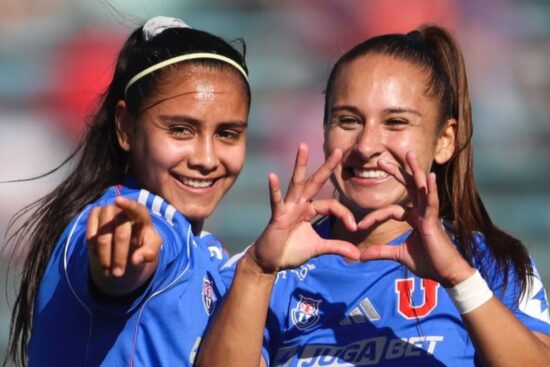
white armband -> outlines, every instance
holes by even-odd
[[[447,292],[461,315],[465,314],[479,307],[488,301],[493,295],[493,293],[478,271],[476,270],[474,274],[452,288],[446,288]]]

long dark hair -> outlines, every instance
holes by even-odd
[[[521,242],[494,225],[477,191],[473,169],[473,151],[471,142],[473,131],[473,121],[464,60],[457,43],[449,32],[437,25],[423,25],[408,34],[392,34],[373,37],[357,45],[343,55],[334,66],[328,79],[325,98],[324,125],[326,129],[330,116],[330,101],[333,84],[339,72],[350,62],[362,56],[373,54],[385,55],[409,62],[426,71],[429,76],[426,93],[438,103],[440,113],[439,120],[441,129],[449,118],[457,119],[456,149],[451,159],[443,165],[434,164],[432,169],[437,175],[440,204],[440,217],[452,224],[460,250],[471,265],[475,262],[481,266],[481,271],[484,277],[494,279],[498,276],[503,275],[503,290],[508,285],[508,272],[513,269],[521,286],[517,295],[518,299],[527,289],[529,276],[533,271],[527,250]],[[476,232],[483,234],[489,250],[492,254],[496,272],[489,272],[490,267],[476,246]]]
[[[75,159],[79,159],[69,176],[49,194],[19,211],[9,223],[7,243],[12,245],[12,255],[23,249],[28,253],[24,262],[20,287],[14,305],[10,327],[10,337],[7,357],[4,364],[10,359],[16,364],[26,365],[27,345],[31,333],[33,309],[38,288],[56,242],[73,217],[86,205],[98,199],[108,187],[122,182],[128,168],[126,153],[119,147],[115,127],[115,108],[118,100],[125,100],[130,112],[136,117],[144,103],[156,93],[165,77],[170,77],[170,73],[177,69],[178,64],[166,67],[144,77],[130,87],[125,96],[124,89],[130,79],[145,68],[176,56],[199,52],[215,53],[229,58],[237,63],[248,73],[245,61],[245,41],[239,40],[241,52],[220,38],[203,31],[186,28],[170,28],[148,40],[144,39],[142,27],[138,27],[129,37],[119,53],[112,81],[103,95],[96,113],[90,119],[86,133],[70,156],[62,165]],[[207,59],[197,59],[184,62],[206,65],[237,73],[240,77],[250,106],[250,91],[248,83],[238,70],[223,61]]]

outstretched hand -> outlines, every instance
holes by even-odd
[[[145,207],[135,201],[122,197],[117,197],[113,205],[93,208],[88,219],[86,231],[86,237],[89,249],[92,276],[101,289],[101,283],[110,278],[128,278],[127,291],[130,292],[145,282],[156,268],[162,239],[155,229],[148,211]],[[125,293],[123,288],[120,293]]]
[[[270,221],[259,238],[247,253],[263,273],[273,273],[283,269],[296,267],[304,263],[311,258],[324,254],[336,254],[355,260],[359,259],[359,250],[351,243],[344,241],[323,239],[315,231],[310,222],[316,215],[326,215],[330,214],[338,218],[352,231],[356,230],[355,220],[351,212],[335,199],[319,200],[312,199],[318,193],[329,178],[342,157],[342,152],[337,150],[327,159],[315,173],[307,177],[308,150],[306,144],[300,144],[298,151],[292,176],[286,196],[283,198],[278,177],[272,173],[268,177],[270,195],[271,213]]]
[[[363,230],[390,219],[407,222],[414,230],[404,243],[397,245],[379,245],[371,246],[362,252],[360,257],[362,261],[382,259],[398,260],[418,276],[435,280],[447,287],[453,286],[468,277],[474,271],[457,250],[440,222],[439,215],[439,200],[437,190],[436,177],[434,173],[426,174],[419,165],[418,161],[413,153],[409,152],[406,156],[406,161],[412,173],[409,173],[383,161],[378,162],[379,168],[385,171],[406,187],[411,201],[411,206],[393,205],[373,211],[360,221],[358,229]]]

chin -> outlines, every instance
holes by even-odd
[[[347,200],[353,206],[360,209],[360,210],[368,212],[384,208],[391,205],[399,204],[401,202],[398,200],[392,200],[388,198],[388,196],[364,198],[364,196],[357,198],[351,198]]]
[[[212,215],[213,211],[211,210],[205,210],[205,208],[201,208],[200,210],[190,210],[182,211],[182,213],[188,220],[193,221],[203,221],[205,220]]]
[[[211,212],[206,213],[202,212],[201,213],[197,212],[182,212],[183,216],[185,217],[190,221],[203,221],[207,219],[211,214]]]

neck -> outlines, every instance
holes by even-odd
[[[200,232],[201,234],[203,228],[204,222],[203,220],[198,221],[192,220],[190,220],[191,228],[192,231],[194,236],[200,235]]]
[[[351,232],[337,219],[332,226],[332,238],[348,241],[356,245],[361,251],[373,245],[384,245],[412,228],[407,222],[392,220],[388,220],[365,230],[355,232]]]

